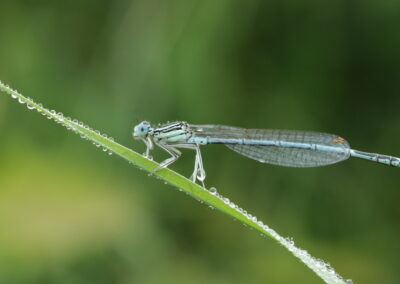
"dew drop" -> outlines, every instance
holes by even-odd
[[[286,242],[291,246],[295,245],[294,244],[294,240],[293,239],[288,237],[287,239],[286,237]]]
[[[27,107],[30,111],[31,110],[35,109],[35,106],[29,103],[28,102]]]
[[[26,102],[20,98],[18,98],[18,102],[22,104],[24,104]]]
[[[215,187],[211,187],[210,189],[209,187],[209,192],[214,195],[217,193],[217,189]]]

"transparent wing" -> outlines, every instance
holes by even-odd
[[[288,130],[260,129],[248,129],[218,125],[190,125],[190,129],[193,131],[195,136],[202,137],[208,137],[224,139],[235,138],[246,139],[250,141],[255,140],[278,141],[321,145],[344,149],[350,149],[349,143],[342,138],[332,134],[321,133],[317,132]],[[246,157],[265,163],[291,167],[312,167],[333,164],[349,158],[349,151],[322,151],[292,147],[270,146],[251,145],[235,144],[224,144],[229,148]]]

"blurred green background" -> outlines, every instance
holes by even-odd
[[[196,124],[214,123],[253,128],[278,128],[322,131],[345,136],[356,149],[399,156],[400,134],[400,1],[315,1],[156,0],[22,1],[0,0],[0,79],[46,106],[78,119],[112,136],[119,142],[140,152],[145,151],[142,143],[131,140],[131,130],[136,122],[145,119],[154,123],[183,120]],[[20,105],[6,96],[0,96],[0,283],[222,283],[322,283],[319,278],[272,240],[263,238],[226,216],[210,209],[131,166],[117,156],[109,156],[78,136]],[[241,156],[220,145],[203,147],[203,157],[208,176],[206,182],[285,236],[293,237],[297,245],[330,263],[344,278],[352,278],[355,283],[400,283],[399,244],[399,169],[379,165],[355,159],[327,167],[303,169],[287,168],[261,164]],[[171,168],[187,176],[191,175],[194,154],[186,150],[184,156]],[[167,155],[155,150],[156,160],[161,161]]]

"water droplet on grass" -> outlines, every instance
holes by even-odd
[[[28,102],[27,107],[30,111],[31,110],[35,109],[35,106],[29,103]]]
[[[211,187],[210,189],[209,187],[209,192],[214,195],[217,193],[217,189],[215,187]]]

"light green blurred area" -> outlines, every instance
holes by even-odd
[[[400,132],[399,92],[400,72],[400,2],[394,1],[224,1],[95,0],[89,1],[22,1],[1,0],[0,5],[0,79],[45,106],[64,113],[112,136],[117,141],[139,152],[144,152],[144,145],[131,139],[131,130],[136,122],[145,119],[155,123],[178,120],[201,124],[206,123],[224,124],[252,128],[278,128],[311,130],[335,133],[347,138],[355,149],[399,156]],[[321,283],[320,279],[273,241],[263,238],[227,217],[199,203],[131,166],[117,157],[110,156],[80,138],[5,96],[0,95],[0,283]],[[293,237],[297,245],[330,263],[344,278],[352,278],[355,283],[400,283],[397,241],[399,237],[399,170],[354,159],[333,166],[308,169],[292,169],[261,164],[237,155],[224,147],[216,145],[203,148],[203,158],[207,172],[207,183],[285,236]],[[193,165],[193,153],[185,151],[183,156],[172,168],[186,176],[190,175]],[[166,157],[160,150],[152,155],[159,161]]]

